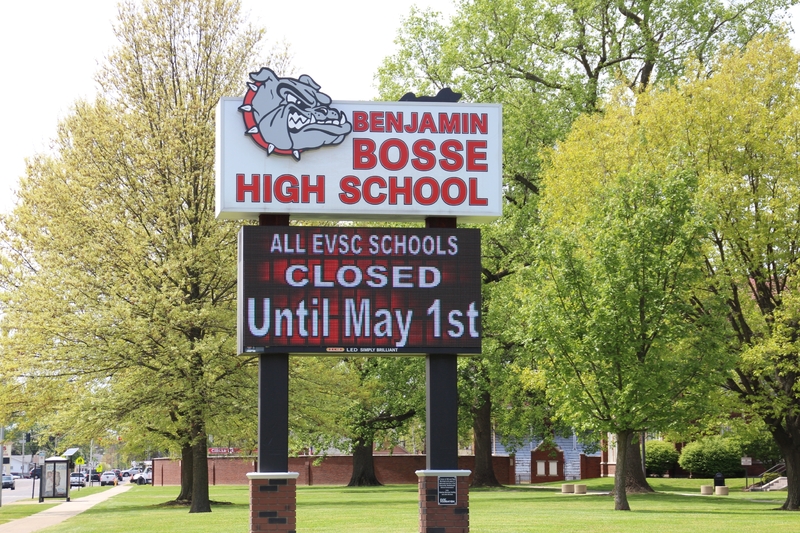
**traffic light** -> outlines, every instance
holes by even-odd
[[[25,435],[25,441],[26,443],[30,443],[31,441],[31,433],[29,432],[28,431]]]

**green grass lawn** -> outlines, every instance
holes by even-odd
[[[56,504],[28,505],[24,505],[16,502],[12,504],[4,504],[0,509],[0,525],[4,524],[13,520],[26,517],[39,512]]]
[[[699,496],[700,484],[711,484],[709,480],[652,479],[651,483],[657,494],[629,496],[632,512],[614,512],[612,497],[606,494],[572,495],[560,494],[560,483],[538,486],[520,486],[470,492],[470,531],[476,533],[572,532],[576,531],[603,532],[727,532],[749,529],[784,531],[800,531],[800,514],[775,511],[783,502],[786,492],[766,493],[742,493],[743,480],[728,480],[732,495],[727,497]],[[211,486],[211,500],[227,503],[212,505],[212,513],[189,514],[187,509],[162,505],[177,495],[178,487],[141,487],[137,486],[57,526],[46,529],[45,533],[150,532],[246,533],[249,529],[249,490],[247,486]],[[355,488],[324,486],[298,487],[297,531],[313,533],[415,533],[418,529],[418,503],[416,486],[397,485],[377,488]],[[606,492],[612,489],[612,479],[586,480],[589,491]],[[28,508],[37,505],[11,505]]]

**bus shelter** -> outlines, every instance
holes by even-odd
[[[47,498],[64,498],[69,502],[70,477],[71,471],[74,467],[73,456],[77,454],[79,450],[78,448],[70,448],[61,456],[56,456],[45,459],[41,476],[39,502],[41,503]]]

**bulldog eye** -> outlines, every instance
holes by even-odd
[[[305,101],[299,100],[292,92],[287,92],[285,98],[287,103],[296,105],[299,108],[303,110],[307,109],[309,106]]]

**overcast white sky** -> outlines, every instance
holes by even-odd
[[[76,98],[91,98],[95,94],[94,75],[107,52],[117,44],[110,28],[116,16],[116,0],[38,0],[31,2],[6,2],[0,21],[0,102],[4,109],[0,119],[0,212],[11,210],[19,175],[23,175],[25,158],[47,149],[55,132],[57,121],[67,115]],[[453,12],[453,0],[340,0],[336,2],[317,0],[292,1],[242,0],[244,10],[251,12],[252,20],[267,27],[269,42],[278,41],[285,37],[294,51],[294,63],[302,72],[311,75],[332,98],[340,100],[367,100],[376,97],[373,78],[382,59],[394,51],[394,39],[402,18],[408,15],[411,6],[430,7],[449,15]],[[793,18],[800,29],[800,8],[795,8]]]

